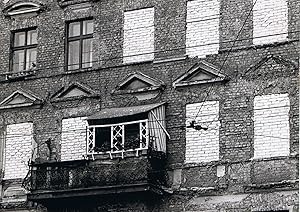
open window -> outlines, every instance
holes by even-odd
[[[115,108],[105,109],[96,114],[88,117],[87,138],[87,155],[96,154],[103,154],[107,153],[111,154],[116,153],[133,152],[137,152],[150,149],[155,151],[166,152],[166,140],[169,135],[166,130],[165,115],[165,107],[163,103],[157,103],[159,104],[154,104],[120,108]]]

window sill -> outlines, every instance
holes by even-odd
[[[92,2],[92,0],[58,0],[58,2],[59,6],[63,8],[68,6],[73,5],[79,4]]]
[[[96,70],[96,68],[92,67],[87,67],[89,68],[85,68],[70,70],[66,70],[65,73],[67,74],[71,74],[84,72],[89,71]]]
[[[22,80],[27,77],[35,76],[35,70],[31,69],[30,70],[26,70],[17,72],[11,72],[5,73],[5,76],[6,80],[13,81],[18,80]]]
[[[151,60],[138,61],[134,62],[123,62],[123,66],[137,65],[142,64],[152,63],[155,61],[153,59]]]

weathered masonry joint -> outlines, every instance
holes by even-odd
[[[122,212],[126,211],[139,212],[176,211],[201,212],[299,212],[299,21],[300,1],[296,0],[134,0],[1,0],[0,5],[0,212]]]

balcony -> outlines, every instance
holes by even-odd
[[[32,164],[31,166],[30,189],[31,191],[27,199],[34,201],[40,201],[52,199],[74,197],[103,195],[108,194],[140,192],[153,192],[161,194],[162,192],[162,188],[166,183],[166,173],[164,167],[165,155],[162,153],[153,152],[144,156],[134,157],[130,157],[122,159],[108,160],[93,160],[70,161],[64,162],[51,162],[39,164]]]
[[[79,160],[56,162],[35,163],[31,164],[31,175],[29,179],[30,194],[28,195],[28,199],[34,201],[42,201],[61,198],[91,196],[96,196],[110,194],[119,194],[137,192],[153,192],[161,194],[166,183],[166,173],[165,169],[166,151],[166,141],[169,136],[165,128],[164,104],[153,104],[149,105],[104,109],[88,118],[88,125],[86,129],[86,148],[85,160]],[[68,142],[72,142],[72,138],[65,137]],[[65,160],[69,159],[61,157]]]

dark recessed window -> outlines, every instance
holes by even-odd
[[[67,69],[69,70],[73,70],[92,67],[92,61],[93,47],[92,43],[93,39],[93,20],[84,20],[80,21],[72,22],[68,23],[67,34]]]
[[[28,70],[32,68],[36,67],[37,47],[37,30],[35,29],[31,29],[29,30],[19,31],[14,33],[13,35],[12,52],[12,58],[11,69],[14,71],[21,71]]]

